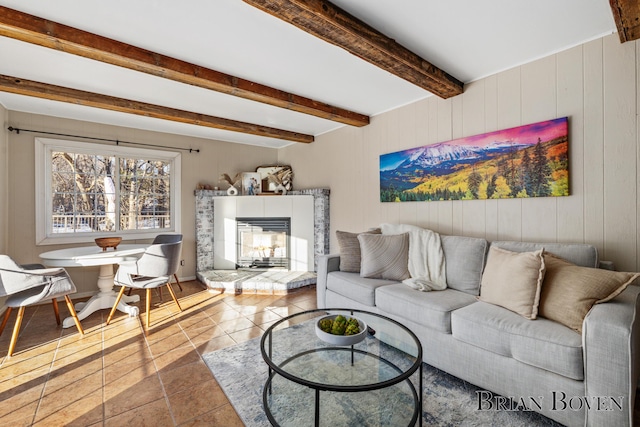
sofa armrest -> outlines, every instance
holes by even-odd
[[[585,397],[595,404],[586,412],[587,426],[615,425],[620,426],[632,426],[635,397],[640,365],[639,355],[640,345],[640,320],[637,315],[640,311],[640,286],[636,286],[637,281],[610,302],[595,305],[586,317],[583,324],[583,340],[585,375]],[[602,410],[602,406],[598,409],[597,398],[607,399],[606,404],[613,410]],[[617,407],[615,403],[622,403],[622,411]]]
[[[340,258],[339,254],[331,254],[327,255],[323,255],[318,258],[317,277],[316,291],[317,297],[317,308],[326,308],[326,301],[325,297],[326,293],[327,275],[333,271],[339,271],[340,262]]]

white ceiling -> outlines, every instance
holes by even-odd
[[[0,0],[1,5],[229,74],[360,113],[372,116],[427,97],[430,93],[312,36],[239,0],[109,0]],[[446,0],[332,0],[336,4],[465,83],[541,58],[616,31],[608,0]],[[335,122],[210,91],[7,38],[0,36],[0,74],[7,75],[215,116],[319,136],[344,125]],[[276,148],[288,146],[291,142],[137,116],[0,92],[0,101],[7,109],[142,129]]]

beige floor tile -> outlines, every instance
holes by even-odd
[[[185,390],[169,396],[170,407],[176,422],[179,425],[191,419],[202,415],[210,411],[228,403],[228,401],[222,390],[215,380],[210,380],[199,384],[195,387],[189,390]]]
[[[243,423],[233,408],[230,404],[226,404],[221,407],[213,410],[190,420],[180,425],[180,427],[216,426],[233,427],[244,427]]]
[[[164,397],[113,417],[105,419],[104,427],[119,427],[124,426],[147,427],[167,427],[175,425],[166,400]]]
[[[153,356],[157,357],[165,353],[179,349],[183,347],[188,347],[193,348],[193,346],[187,337],[181,329],[179,334],[167,337],[160,340],[149,343],[149,349]]]
[[[231,333],[228,335],[237,343],[244,342],[254,338],[260,337],[264,332],[259,326],[255,326],[250,328]]]
[[[165,395],[159,379],[156,373],[154,373],[133,382],[128,376],[121,377],[121,381],[105,384],[104,397],[104,412],[105,418],[110,418],[123,413],[136,409],[156,400],[163,398]]]
[[[169,366],[159,371],[160,376],[164,389],[168,396],[172,395],[185,390],[189,390],[194,388],[199,384],[214,379],[213,375],[207,366],[201,359],[192,363],[175,367]]]
[[[52,426],[56,425],[75,426],[85,426],[100,421],[103,416],[103,410],[102,406],[103,394],[102,383],[101,378],[94,378],[93,375],[88,377],[84,380],[76,384],[49,394],[45,393],[36,412],[36,426]]]
[[[229,334],[246,329],[251,328],[257,326],[252,322],[245,318],[240,318],[235,320],[230,320],[223,322],[218,323],[218,326],[224,330],[225,332]]]
[[[203,355],[227,347],[237,344],[232,338],[225,334],[225,335],[213,338],[209,340],[201,342],[201,343],[196,345],[196,349],[200,355]]]
[[[184,331],[193,344],[197,344],[213,339],[220,336],[226,335],[224,329],[217,325],[214,326],[196,327],[195,326]]]
[[[183,365],[201,361],[201,359],[196,349],[192,346],[184,346],[172,351],[164,353],[154,358],[153,361],[157,370],[160,371],[168,367],[172,369]]]

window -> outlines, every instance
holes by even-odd
[[[36,196],[37,244],[50,244],[93,241],[96,237],[117,235],[126,239],[151,238],[160,232],[179,231],[180,205],[180,153],[136,148],[36,138]]]

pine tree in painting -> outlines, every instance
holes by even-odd
[[[541,142],[540,138],[539,138],[534,150],[532,161],[532,170],[531,179],[534,196],[541,197],[546,197],[551,195],[550,187],[548,182],[551,174],[551,170],[546,155],[546,151]]]

